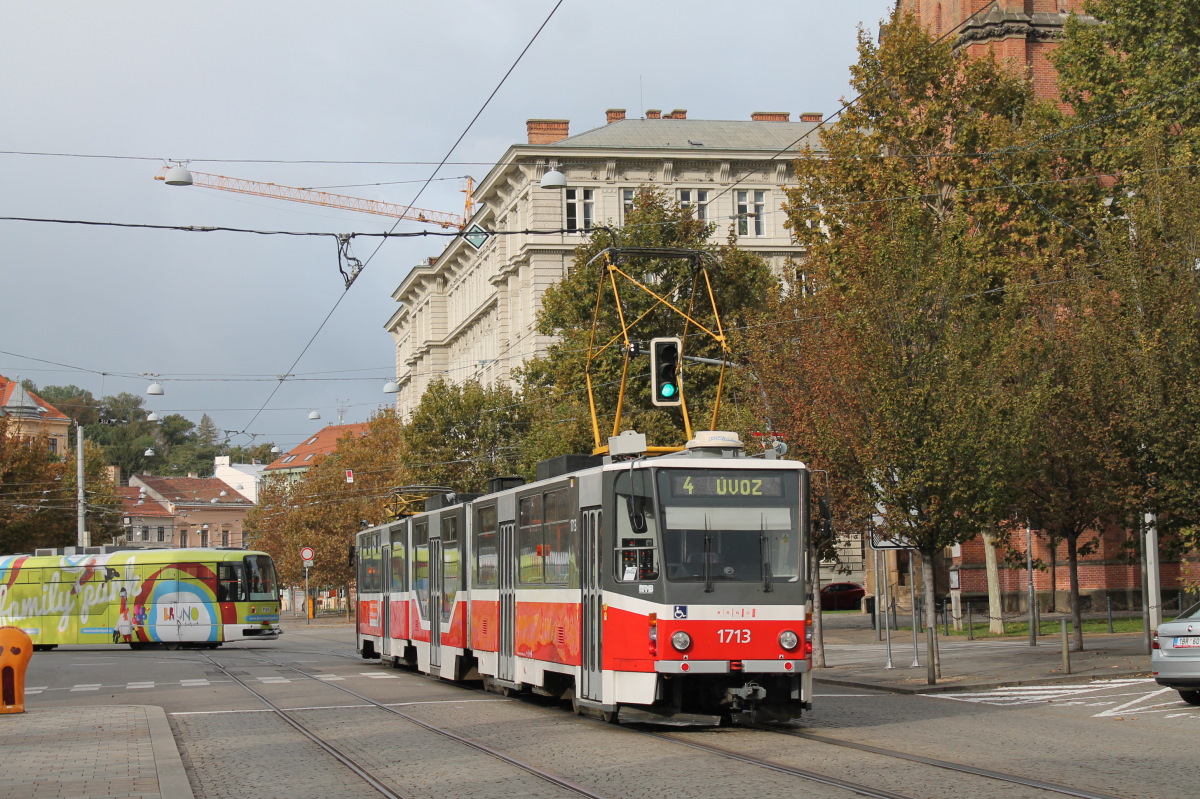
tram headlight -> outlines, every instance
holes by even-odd
[[[677,631],[672,634],[671,639],[672,646],[678,651],[682,652],[690,648],[692,641],[690,635],[683,631]]]
[[[789,630],[785,630],[779,634],[779,642],[782,648],[790,651],[796,648],[799,643],[799,639],[796,633]]]

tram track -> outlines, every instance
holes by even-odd
[[[978,779],[981,785],[1003,784],[1032,791],[1029,796],[1054,795],[1086,799],[1121,799],[1117,796],[945,760],[772,725],[745,725],[736,730],[725,729],[702,734],[727,735],[738,731],[768,733],[901,761]],[[619,728],[594,720],[595,725],[614,731],[648,737],[720,758],[795,778],[808,783],[875,799],[926,799],[947,794],[940,790],[911,794],[763,757],[747,751],[758,742],[734,748],[688,739],[693,733],[658,731],[641,726],[624,725]],[[602,795],[506,754],[493,747],[422,719],[345,687],[322,681],[318,676],[290,664],[274,660],[260,653],[242,650],[237,654],[249,656],[258,663],[293,673],[327,686],[368,706],[383,710],[423,729],[454,741],[508,764],[579,796],[598,797]],[[205,654],[212,664],[282,717],[290,713],[261,696],[260,692]],[[531,711],[555,714],[571,712],[523,702]],[[389,788],[392,792],[378,791],[383,796],[401,796]],[[803,753],[804,760],[812,762],[812,751]],[[975,795],[991,795],[982,786]],[[464,693],[486,693],[465,688]],[[369,774],[371,770],[355,764]]]
[[[327,682],[298,667],[272,660],[256,652],[240,649],[238,656],[248,656],[259,663],[300,675],[321,685],[352,697],[368,707],[386,712],[420,728],[507,764],[574,795],[594,799],[608,799],[605,795],[593,792],[582,786],[504,753],[485,744],[426,721],[346,687]],[[411,799],[390,786],[382,777],[302,722],[298,717],[298,712],[284,708],[211,655],[203,653],[203,657],[217,670],[265,705],[281,720],[334,758],[382,796],[392,799]]]
[[[1048,793],[1069,796],[1078,799],[1123,799],[1116,796],[1001,772],[856,742],[807,733],[788,730],[768,725],[746,725],[742,729],[770,732],[821,744],[840,747],[919,764]],[[823,784],[843,788],[860,795],[882,799],[915,799],[910,796],[885,789],[781,763],[724,747],[683,739],[679,733],[666,733],[643,729],[629,728],[631,732],[654,738],[668,740],[686,747]]]

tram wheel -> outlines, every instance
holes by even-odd
[[[1180,690],[1178,693],[1183,701],[1191,705],[1200,705],[1200,690]]]
[[[604,722],[610,724],[617,724],[619,720],[619,708],[612,711],[600,711],[600,719]]]
[[[172,651],[176,651],[181,648],[181,644],[178,642],[168,642],[163,644],[163,647],[167,650]]]

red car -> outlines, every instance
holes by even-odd
[[[859,609],[862,599],[865,595],[865,591],[860,584],[849,582],[827,584],[820,590],[820,602],[823,610]]]

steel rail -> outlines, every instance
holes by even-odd
[[[780,729],[769,726],[754,725],[750,728],[765,730],[826,744],[877,754],[884,756],[933,766],[952,771],[974,775],[1083,799],[1123,799],[1112,795],[1095,792],[972,766],[920,755],[912,754],[861,743],[848,741],[817,735]]]
[[[353,697],[367,704],[397,716],[428,731],[442,736],[513,766],[551,784],[590,799],[609,799],[605,795],[596,793],[580,785],[505,754],[487,745],[425,721],[345,687],[327,682],[297,667],[276,661],[245,649],[235,650],[240,654],[248,654],[266,664],[288,670]],[[245,683],[235,677],[226,669],[213,661],[216,666],[245,686]],[[247,686],[251,693],[257,693]]]
[[[276,716],[328,753],[367,783],[381,795],[390,799],[408,799],[403,795],[396,792],[377,778],[369,771],[336,747],[329,743],[263,694],[251,686],[210,655],[203,655],[211,664],[273,711]]]

